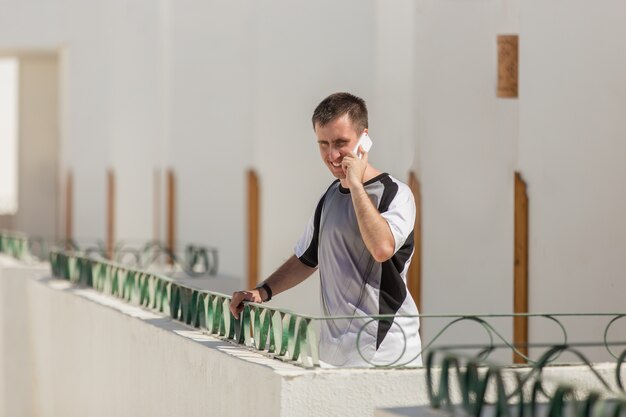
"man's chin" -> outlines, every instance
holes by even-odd
[[[345,179],[346,177],[342,170],[340,173],[333,170],[330,170],[331,173],[335,178],[340,179]]]

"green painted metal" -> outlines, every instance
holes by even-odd
[[[228,308],[230,297],[223,294],[186,287],[166,276],[130,268],[101,259],[94,259],[83,253],[52,250],[49,257],[54,276],[66,279],[75,284],[93,288],[139,306],[157,311],[213,335],[245,345],[274,357],[309,367],[318,366],[317,336],[313,324],[317,322],[332,320],[355,320],[354,316],[308,316],[253,303],[247,304],[238,321],[231,315]],[[594,317],[607,319],[602,345],[620,364],[619,373],[626,354],[614,352],[612,347],[620,344],[609,343],[609,336],[616,322],[626,317],[626,313],[609,313],[583,313],[483,314],[398,316],[382,315],[357,318],[365,320],[361,333],[370,322],[405,317],[418,317],[422,319],[444,319],[449,320],[438,333],[430,339],[417,356],[427,354],[449,329],[467,322],[478,323],[484,331],[486,342],[476,359],[487,359],[491,353],[497,349],[506,348],[521,355],[516,345],[508,341],[489,320],[521,316],[552,321],[562,335],[558,346],[568,346],[568,334],[562,320],[567,317]],[[23,234],[0,232],[0,251],[18,259],[31,260],[29,239]],[[402,367],[415,358],[400,363],[401,354],[397,360],[383,364],[370,364],[375,367]],[[536,366],[543,358],[537,361],[524,356],[529,365]],[[563,351],[561,350],[546,360],[553,363]],[[356,350],[360,352],[358,334]]]
[[[0,253],[3,253],[19,260],[29,260],[33,259],[32,255],[30,254],[28,237],[22,234],[14,232],[8,232],[2,231],[0,234]]]
[[[427,387],[430,403],[433,408],[445,410],[452,414],[458,415],[460,409],[463,415],[470,417],[480,417],[486,406],[493,406],[494,416],[527,417],[613,417],[623,416],[626,411],[626,394],[620,379],[620,370],[626,356],[625,350],[616,365],[617,390],[601,377],[589,361],[574,347],[563,345],[550,347],[535,364],[527,371],[492,364],[475,357],[469,357],[449,352],[447,349],[432,349],[426,356]],[[566,351],[578,356],[581,361],[602,384],[604,391],[590,390],[584,391],[571,384],[557,384],[556,388],[548,389],[542,374],[543,369],[549,364],[554,357]],[[505,375],[514,382],[505,382]]]
[[[229,312],[230,297],[226,295],[187,287],[171,278],[150,272],[133,269],[104,260],[94,259],[79,253],[52,251],[49,256],[54,276],[66,279],[73,283],[93,288],[139,306],[154,310],[213,335],[224,338],[236,343],[245,345],[280,359],[294,362],[306,367],[319,366],[317,338],[313,323],[330,320],[355,320],[354,316],[306,316],[286,310],[270,308],[264,305],[248,303],[237,320]],[[478,359],[487,359],[493,351],[505,347],[519,354],[518,346],[507,340],[488,320],[523,316],[548,320],[555,323],[562,336],[561,345],[568,345],[567,331],[561,320],[566,317],[594,317],[605,318],[609,321],[605,328],[603,346],[617,359],[608,340],[611,327],[626,315],[622,313],[561,314],[498,314],[476,315],[433,315],[403,316],[383,315],[357,318],[365,320],[361,333],[371,322],[402,317],[418,317],[422,319],[445,319],[449,321],[423,348],[416,356],[400,362],[401,355],[394,361],[382,364],[369,362],[372,366],[385,368],[405,366],[418,356],[427,353],[444,333],[452,327],[465,322],[478,323],[484,331],[488,342],[480,347]],[[547,359],[552,362],[558,358],[560,351]],[[360,353],[359,333],[355,349]],[[536,361],[526,357],[529,364],[534,365]]]
[[[50,261],[52,272],[55,277],[65,279],[75,284],[92,288],[130,303],[168,315],[173,319],[236,343],[246,345],[279,359],[296,363],[306,367],[314,367],[319,366],[317,339],[311,325],[312,318],[284,310],[273,309],[263,305],[251,303],[246,305],[238,320],[229,311],[230,296],[214,292],[195,289],[182,285],[171,278],[159,274],[131,269],[108,261],[92,259],[80,254],[57,251],[50,251]]]

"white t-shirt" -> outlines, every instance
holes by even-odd
[[[392,258],[382,263],[376,262],[366,247],[360,233],[349,189],[343,188],[338,181],[334,182],[322,197],[295,249],[296,256],[306,265],[319,268],[320,273],[322,310],[326,317],[349,316],[349,318],[322,321],[319,348],[321,361],[334,366],[408,365],[421,366],[421,343],[419,335],[419,319],[394,317],[386,320],[371,320],[370,315],[417,315],[418,309],[407,288],[406,277],[414,247],[413,231],[415,216],[415,205],[412,193],[408,186],[387,174],[381,174],[364,184],[365,190],[383,218],[388,222],[395,241],[395,250]]]

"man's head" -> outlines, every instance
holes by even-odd
[[[332,121],[346,115],[352,124],[356,132],[360,135],[368,126],[368,114],[366,105],[364,100],[349,93],[341,92],[332,94],[319,103],[314,112],[312,118],[313,129],[316,130],[318,126],[323,127]]]
[[[346,176],[341,165],[343,158],[353,152],[362,133],[368,130],[367,110],[364,100],[349,93],[336,93],[329,96],[320,103],[315,110],[312,118],[313,126],[317,137],[321,158],[335,177],[344,180]]]

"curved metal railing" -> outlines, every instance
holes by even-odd
[[[447,323],[421,350],[412,357],[387,363],[374,363],[362,355],[365,362],[375,367],[397,367],[409,365],[416,359],[435,348],[441,337],[453,327],[464,322],[478,323],[484,330],[488,343],[471,346],[456,345],[458,349],[477,349],[476,359],[485,360],[498,349],[506,348],[520,355],[519,346],[507,340],[489,320],[511,318],[519,314],[461,315],[425,315],[407,316],[389,315],[367,316],[312,316],[252,303],[246,304],[238,320],[229,311],[230,296],[218,293],[185,286],[166,276],[130,268],[125,266],[75,253],[52,251],[50,259],[54,275],[117,297],[143,307],[152,309],[170,316],[187,324],[240,344],[244,344],[281,359],[297,362],[305,366],[318,366],[319,360],[315,324],[327,321],[362,320],[361,333],[371,321],[385,320],[398,323],[399,319],[445,319]],[[607,320],[603,341],[593,346],[602,346],[616,359],[623,357],[612,350],[618,343],[610,342],[611,329],[626,313],[561,314],[522,314],[528,317],[544,319],[555,323],[560,330],[562,340],[550,345],[571,346],[565,326],[561,320],[566,317],[593,317]],[[542,357],[537,361],[525,356],[532,367],[547,359]],[[558,355],[548,357],[550,363],[557,359]],[[358,334],[356,350],[360,352]]]
[[[164,264],[171,265],[174,271],[179,270],[189,277],[217,276],[219,264],[218,252],[216,248],[194,244],[185,244],[183,256],[174,252],[164,243],[157,241],[149,241],[138,246],[128,241],[118,241],[114,248],[114,259],[116,263],[139,269],[163,269]],[[39,237],[30,237],[25,234],[17,232],[0,231],[0,252],[24,261],[44,261],[48,259],[51,251],[68,250],[74,252],[81,252],[90,257],[98,259],[106,260],[106,248],[103,241],[96,239],[80,243],[73,239],[63,240],[49,240]],[[167,262],[162,261],[167,258]]]
[[[487,407],[493,407],[496,416],[526,417],[564,417],[568,416],[585,417],[620,417],[626,410],[626,395],[621,378],[621,371],[626,355],[626,350],[620,356],[616,364],[615,381],[613,385],[600,375],[579,350],[572,346],[563,345],[550,347],[529,371],[491,364],[479,359],[452,353],[444,349],[434,349],[429,352],[426,359],[427,389],[431,407],[450,411],[450,414],[458,414],[459,407],[467,417],[480,417]],[[573,353],[588,367],[590,374],[600,382],[602,389],[582,389],[572,384],[553,383],[543,376],[542,372],[552,359],[566,351]]]
[[[0,253],[3,253],[20,260],[30,260],[32,257],[29,248],[29,240],[27,236],[20,233],[14,232],[0,231]]]

